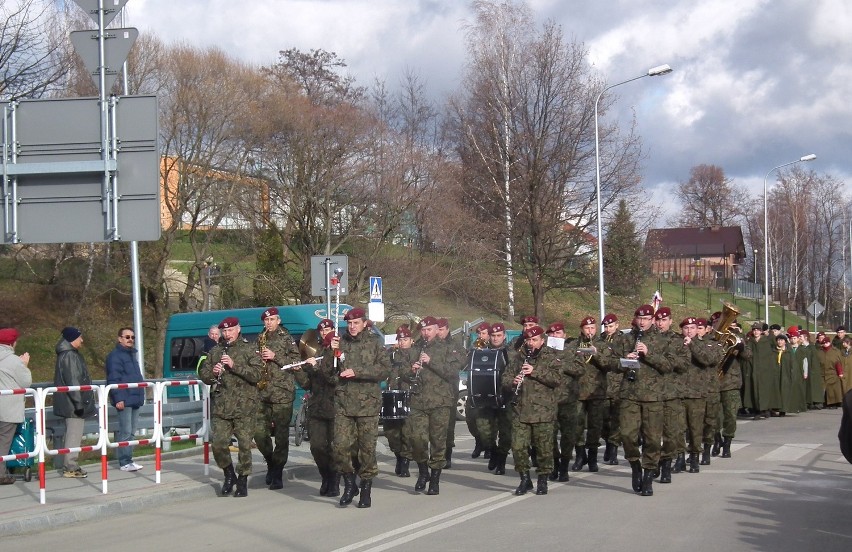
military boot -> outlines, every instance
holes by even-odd
[[[239,475],[236,484],[236,489],[233,496],[236,497],[246,497],[248,493],[247,492],[247,475]]]
[[[690,453],[689,460],[689,468],[688,473],[699,473],[700,469],[699,466],[698,453]]]
[[[643,474],[641,484],[641,488],[640,492],[641,496],[653,496],[653,490],[652,486],[654,477],[653,476],[653,470],[649,470],[645,469]]]
[[[609,464],[607,465],[617,465],[619,464],[618,455],[618,445],[613,444],[612,446],[612,450],[610,458],[607,463]],[[610,446],[609,444],[606,446]]]
[[[710,454],[711,444],[707,443],[703,443],[703,450],[701,456],[700,465],[710,465],[711,461],[710,458]]]
[[[589,446],[587,453],[587,458],[588,470],[591,472],[599,472],[597,458],[599,446]]]
[[[538,475],[537,483],[536,488],[535,495],[546,495],[548,492],[548,479],[546,475]]]
[[[442,469],[432,469],[429,480],[429,486],[426,495],[439,495],[439,482]]]
[[[732,441],[732,437],[724,437],[721,456],[723,458],[731,458],[731,449],[730,451]]]
[[[529,472],[527,471],[520,474],[520,483],[513,494],[518,495],[523,495],[534,488],[531,481]]]
[[[672,479],[671,475],[672,473],[671,466],[672,468],[672,461],[673,460],[669,459],[662,460],[661,468],[660,483],[671,483]]]
[[[410,459],[402,457],[401,464],[399,476],[402,477],[410,477],[410,473],[409,469]]]
[[[497,465],[499,457],[499,453],[497,452],[496,447],[486,449],[486,456],[489,460],[487,468],[490,471],[494,470]]]
[[[418,468],[419,472],[418,477],[414,489],[416,492],[420,492],[424,490],[430,475],[428,465],[425,463],[418,463]]]
[[[479,438],[475,438],[475,445],[473,450],[471,454],[471,458],[475,458],[473,459],[479,458],[483,451],[483,447],[482,446],[481,441]]]
[[[372,480],[362,480],[360,487],[360,495],[359,502],[357,506],[359,508],[367,508],[371,507],[371,492]]]
[[[611,460],[613,448],[615,446],[608,442],[606,442],[603,457],[602,459],[604,463],[608,463]]]
[[[265,479],[265,483],[268,487],[272,483],[274,471],[275,467],[270,458],[264,457],[266,463],[267,469]]]
[[[642,470],[640,461],[631,461],[630,464],[632,472],[632,476],[631,480],[632,488],[634,492],[639,493],[642,487]]]
[[[283,473],[284,465],[280,464],[274,467],[272,476],[272,480],[269,486],[269,490],[278,490],[283,488]]]
[[[507,454],[505,453],[494,452],[493,455],[496,455],[498,457],[497,462],[494,472],[495,475],[506,475],[506,466]]]
[[[557,481],[558,479],[562,461],[559,456],[554,456],[554,467],[548,477],[550,481]]]
[[[343,473],[344,486],[344,490],[339,502],[340,506],[348,506],[352,501],[354,497],[359,494],[358,488],[356,484],[356,475],[353,473]]]
[[[561,458],[559,463],[558,482],[569,482],[569,459],[565,458]]]
[[[685,453],[681,452],[677,456],[672,468],[672,473],[681,473],[685,468]]]
[[[446,448],[445,464],[443,469],[451,469],[452,467],[452,448],[448,448],[447,450]]]
[[[716,432],[714,436],[714,442],[712,446],[711,453],[713,457],[719,456],[723,440],[720,432]]]
[[[237,481],[237,477],[232,464],[223,470],[224,472],[224,479],[221,490],[221,496],[227,496],[231,494],[235,485]]]
[[[331,479],[331,474],[328,470],[322,469],[320,472],[322,480],[319,492],[320,496],[326,496],[328,495]]]
[[[395,469],[394,471],[395,475],[399,476],[401,473],[401,469],[402,457],[399,453],[395,453],[396,461]]]
[[[581,471],[583,467],[587,462],[587,458],[585,448],[582,446],[575,446],[575,459],[574,463],[571,468],[572,471]]]
[[[340,495],[340,484],[341,474],[337,472],[330,471],[328,476],[329,482],[327,494],[324,496],[332,497],[336,497]]]

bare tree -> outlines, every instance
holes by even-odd
[[[731,179],[726,177],[722,168],[715,165],[702,164],[694,167],[690,170],[690,178],[685,182],[681,182],[675,190],[675,196],[680,202],[681,208],[675,222],[677,226],[689,227],[728,226],[736,225],[742,222],[744,213],[736,199],[738,195],[738,190]]]

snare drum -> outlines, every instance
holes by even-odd
[[[410,411],[409,400],[409,392],[400,390],[386,390],[382,392],[382,404],[380,414],[380,418],[386,420],[403,419],[408,417]]]
[[[505,406],[500,380],[506,365],[505,354],[502,349],[473,350],[469,368],[468,397],[472,407],[477,408],[484,407],[501,408]]]

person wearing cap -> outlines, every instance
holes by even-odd
[[[241,335],[241,327],[237,317],[227,317],[220,322],[221,340],[209,353],[199,372],[200,379],[211,387],[211,447],[216,464],[225,473],[220,496],[247,497],[247,480],[252,470],[252,439],[257,426],[259,395],[257,385],[263,371],[263,361],[253,345]],[[229,448],[232,435],[236,437],[238,449],[238,462],[235,470]]]
[[[607,373],[607,397],[605,402],[602,433],[606,441],[605,451],[603,455],[603,462],[609,465],[618,465],[618,449],[621,443],[619,417],[620,400],[619,395],[623,374],[609,369]],[[599,336],[597,345],[599,349],[612,343],[614,339],[621,335],[619,328],[620,324],[616,315],[612,313],[607,313],[602,320],[603,331]]]
[[[412,333],[407,324],[397,327],[396,334],[396,343],[390,351],[390,357],[392,369],[391,376],[388,380],[388,389],[409,392],[410,385],[404,378],[415,361],[414,356]],[[412,457],[409,432],[406,418],[383,420],[384,435],[387,439],[389,447],[396,457],[395,475],[402,477],[410,477],[409,464]]]
[[[423,491],[428,483],[427,495],[439,495],[439,485],[441,473],[446,463],[446,451],[448,427],[457,398],[458,367],[457,362],[446,342],[438,337],[438,320],[430,315],[420,321],[420,337],[413,347],[418,352],[406,378],[411,384],[411,411],[409,418],[412,454],[418,466],[418,478],[413,489],[418,493]]]
[[[832,346],[832,341],[825,336],[821,343],[821,348],[816,352],[820,367],[820,375],[822,379],[825,390],[825,406],[830,409],[834,409],[838,407],[842,401],[843,397],[843,382],[841,378],[842,373],[844,380],[847,376],[843,370],[843,358],[840,351]]]
[[[634,329],[628,334],[623,334],[608,347],[602,350],[602,357],[610,369],[624,373],[621,389],[621,405],[620,420],[625,457],[630,462],[632,474],[631,482],[633,490],[643,496],[653,496],[653,478],[660,461],[663,421],[664,374],[672,371],[673,365],[670,349],[670,340],[658,332],[653,322],[654,309],[649,305],[642,305],[634,312]],[[633,360],[635,364],[622,364],[621,359]]]
[[[551,481],[569,482],[569,467],[573,450],[577,442],[578,436],[578,430],[581,425],[579,421],[579,379],[585,372],[585,363],[586,357],[581,356],[570,344],[563,344],[562,350],[555,350],[557,356],[563,359],[562,377],[556,391],[557,395],[557,411],[554,425],[553,448],[554,468],[549,477]],[[565,340],[566,336],[563,324],[558,322],[550,325],[547,330],[547,336]]]
[[[437,337],[443,341],[447,345],[448,351],[447,361],[455,365],[457,373],[465,370],[466,351],[464,345],[460,340],[453,338],[450,332],[449,321],[445,318],[438,318],[438,326]],[[444,469],[449,469],[453,466],[451,462],[452,456],[452,452],[455,445],[455,428],[457,420],[457,408],[455,407],[450,410],[450,419],[448,426],[446,446],[446,461]],[[454,394],[458,395],[458,378],[451,385]]]
[[[775,348],[774,337],[769,327],[763,324],[760,330],[753,330],[752,335],[747,338],[745,345],[751,349],[752,381],[754,420],[764,419],[770,417],[770,410],[778,400],[777,372],[775,370]]]
[[[301,357],[297,344],[286,327],[282,326],[278,308],[269,306],[260,316],[265,329],[256,337],[255,348],[262,361],[261,379],[257,383],[260,399],[257,426],[254,435],[254,440],[267,465],[266,483],[271,491],[283,488],[283,470],[289,458],[289,430],[295,396],[295,372],[300,370],[299,366],[286,370],[280,370],[282,366],[298,362]]]
[[[801,345],[799,349],[802,359],[802,363],[805,380],[807,409],[811,410],[823,408],[824,394],[824,389],[821,376],[819,377],[818,363],[816,355],[816,346],[811,340],[811,335],[807,330],[803,330],[800,335]]]
[[[520,322],[523,330],[539,325],[539,318],[531,315],[521,317]],[[510,343],[509,347],[511,350],[518,351],[525,344],[525,340],[522,334],[518,336]]]
[[[745,366],[751,366],[751,358],[752,350],[746,346],[745,341],[740,341],[726,353],[725,361],[722,366],[719,384],[720,408],[720,430],[717,436],[719,440],[710,452],[712,456],[721,455],[722,458],[731,458],[731,443],[736,434],[737,424],[737,416],[742,407],[742,392],[744,379],[743,370]],[[729,327],[730,331],[739,334],[738,325],[735,320]]]
[[[791,395],[791,375],[794,369],[793,364],[793,355],[791,351],[791,341],[797,339],[798,334],[791,336],[785,333],[781,333],[775,337],[775,365],[779,396],[779,401],[776,406],[771,412],[771,416],[778,416],[782,417],[786,416],[788,409],[792,412],[794,407]]]
[[[0,333],[0,388],[5,390],[26,388],[32,386],[32,375],[28,367],[30,356],[27,351],[20,355],[15,355],[15,346],[19,337],[19,332],[14,328],[1,328]],[[18,425],[24,421],[25,409],[25,395],[0,396],[0,457],[9,453]],[[15,478],[7,473],[5,462],[0,461],[0,485],[6,485],[15,483]]]
[[[339,485],[341,476],[334,464],[332,452],[333,426],[335,415],[334,396],[336,387],[318,370],[318,362],[312,355],[306,359],[307,364],[293,374],[297,382],[306,391],[310,391],[307,425],[310,451],[321,477],[320,496],[336,497],[340,495]],[[330,346],[330,341],[334,334],[334,323],[329,319],[322,319],[317,326],[316,352],[324,357],[324,349]]]
[[[673,354],[673,368],[671,372],[663,375],[665,384],[664,389],[663,404],[664,420],[660,467],[660,483],[666,484],[672,482],[672,463],[675,458],[684,458],[685,448],[685,416],[681,399],[683,395],[683,379],[688,370],[685,354]],[[654,314],[654,323],[659,333],[671,341],[670,346],[673,352],[683,349],[683,337],[671,331],[672,319],[670,307],[660,306]]]
[[[781,388],[783,411],[790,413],[798,413],[807,411],[805,380],[804,375],[804,368],[802,362],[805,356],[798,351],[801,347],[801,330],[796,326],[790,326],[787,332],[789,343],[789,352],[790,360],[789,367],[781,373]]]
[[[578,416],[576,433],[575,460],[571,468],[572,471],[581,471],[584,465],[588,465],[589,472],[597,472],[599,469],[597,461],[600,437],[602,432],[604,403],[606,396],[607,376],[608,368],[599,355],[595,353],[581,353],[584,369],[578,380]],[[580,333],[577,339],[570,344],[572,350],[587,349],[595,349],[595,336],[597,332],[597,324],[594,317],[588,316],[579,321]]]
[[[480,409],[472,407],[472,403],[469,399],[465,401],[465,421],[469,431],[474,440],[474,447],[471,453],[471,458],[479,458],[482,453],[486,451],[477,424],[477,419]],[[467,355],[466,364],[468,371],[471,364],[472,356],[477,349],[485,349],[489,347],[489,333],[491,325],[486,322],[482,322],[476,328],[477,335]]]
[[[324,352],[320,369],[327,381],[335,385],[334,401],[335,413],[333,428],[333,455],[336,471],[341,473],[344,481],[344,489],[339,502],[340,506],[347,506],[359,492],[355,477],[360,475],[360,489],[359,508],[371,508],[372,481],[378,474],[376,454],[381,397],[380,383],[391,376],[391,366],[389,357],[380,340],[367,329],[367,317],[364,308],[357,307],[348,311],[344,317],[348,328],[341,335],[331,339],[330,346]],[[357,456],[358,470],[353,463],[353,452]]]
[[[555,350],[545,346],[546,337],[544,328],[536,325],[524,330],[523,335],[525,343],[522,353],[515,356],[501,377],[503,390],[514,395],[511,405],[513,430],[512,451],[515,468],[520,477],[520,483],[515,491],[515,495],[522,495],[533,489],[530,473],[531,464],[529,454],[531,447],[537,451],[537,483],[534,494],[546,495],[548,491],[548,477],[553,468],[552,442],[558,397],[557,390],[562,378],[562,360]]]
[[[107,384],[137,383],[145,381],[137,358],[136,339],[134,328],[128,327],[123,327],[118,330],[117,343],[115,347],[108,355],[105,363],[106,379]],[[111,389],[109,398],[117,413],[119,428],[115,436],[117,442],[133,440],[138,423],[139,409],[144,405],[145,399],[144,388]],[[116,455],[121,471],[137,471],[143,467],[132,460],[132,446],[123,446],[116,449]]]
[[[493,470],[496,475],[506,475],[505,466],[508,455],[511,449],[512,437],[512,425],[511,412],[504,406],[492,405],[479,408],[477,414],[477,428],[486,456],[489,460],[487,467],[489,471]],[[515,350],[509,348],[506,339],[505,325],[501,322],[496,322],[491,325],[489,332],[489,349],[499,351],[502,356],[502,362],[498,362],[497,370],[504,370],[508,366],[510,357],[515,354]],[[502,375],[502,371],[496,375],[498,383]],[[493,392],[500,392],[498,388]]]
[[[79,448],[82,440],[85,419],[94,415],[98,411],[94,391],[82,391],[58,392],[53,395],[53,414],[65,420],[65,436],[63,448]],[[82,332],[77,328],[68,326],[63,329],[55,350],[57,357],[55,365],[54,385],[58,387],[91,385],[91,379],[86,362],[79,351],[83,344]],[[68,452],[64,458],[62,476],[69,478],[86,478],[88,473],[77,464],[79,452]]]
[[[845,337],[847,333],[845,325],[841,325],[836,327],[835,334],[831,341],[831,345],[839,350],[843,349],[842,348],[842,342]]]

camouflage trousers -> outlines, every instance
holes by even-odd
[[[412,409],[407,422],[410,426],[409,432],[413,459],[417,464],[426,463],[433,469],[443,469],[446,461],[447,428],[450,419],[452,407],[438,407],[427,409]]]
[[[578,405],[577,436],[576,446],[599,447],[603,428],[603,422],[605,399],[601,398],[591,398],[584,400],[580,400]],[[584,428],[586,433],[584,439]]]
[[[620,437],[620,426],[619,415],[620,399],[616,398],[607,398],[604,406],[603,429],[603,436],[607,442],[616,446],[621,444]]]
[[[410,431],[407,419],[389,419],[382,422],[384,434],[388,442],[388,446],[392,452],[410,460],[412,455],[410,441]]]
[[[479,414],[479,409],[470,406],[470,401],[466,401],[465,408],[465,420],[470,434],[477,440],[481,439],[477,423],[477,418]]]
[[[307,419],[307,426],[310,437],[310,451],[321,475],[323,475],[333,472],[335,468],[333,461],[332,449],[333,435],[333,419],[314,418],[312,417]]]
[[[511,412],[508,408],[503,409],[483,407],[478,410],[476,423],[482,445],[486,449],[496,450],[500,454],[506,455],[510,452],[512,445],[512,416]]]
[[[641,460],[642,469],[654,470],[658,467],[661,454],[661,444],[664,421],[663,402],[639,402],[628,399],[621,399],[620,421],[622,440],[625,458],[631,462]],[[640,449],[640,433],[644,443]]]
[[[705,415],[706,403],[704,398],[686,398],[681,400],[684,408],[686,432],[688,439],[688,451],[691,453],[697,453],[701,452],[702,435]]]
[[[457,418],[457,410],[455,406],[450,409],[450,415],[447,428],[446,443],[446,453],[450,454],[455,445],[454,441],[455,439],[455,429]]]
[[[512,452],[515,470],[519,473],[525,473],[529,472],[531,465],[529,454],[530,447],[535,448],[537,457],[537,473],[541,475],[550,474],[553,470],[554,462],[551,445],[554,432],[554,422],[530,423],[522,423],[516,416],[513,420],[512,431],[513,438],[512,445]]]
[[[739,390],[733,389],[734,390],[721,391],[720,395],[721,433],[723,437],[734,437],[736,432],[737,424],[737,413],[741,407],[740,399],[741,399]]]
[[[705,400],[706,404],[703,428],[703,444],[714,444],[715,433],[720,430],[720,396],[719,392],[710,392]]]
[[[372,480],[378,473],[378,469],[376,457],[376,447],[378,436],[378,415],[372,416],[347,416],[338,413],[334,419],[333,428],[332,453],[335,471],[345,474],[356,473],[353,464],[353,453],[357,458],[359,469],[357,474],[363,480]]]
[[[293,408],[293,403],[273,403],[261,402],[254,437],[258,450],[262,453],[268,464],[275,466],[284,466],[288,460],[289,452],[289,431]]]
[[[578,401],[569,401],[558,405],[557,410],[557,417],[556,422],[552,425],[554,430],[552,440],[552,445],[554,458],[560,458],[566,463],[572,459],[573,451],[578,439],[577,435],[579,424],[578,420],[580,416]]]
[[[674,458],[679,452],[685,452],[685,430],[684,409],[681,399],[672,399],[664,401],[663,405],[664,421],[662,442],[661,457],[664,460]]]
[[[253,417],[244,417],[232,419],[213,417],[211,421],[211,447],[215,462],[219,468],[224,469],[232,464],[232,457],[229,449],[232,435],[237,438],[239,451],[237,464],[235,470],[238,475],[250,475],[252,471],[252,454],[251,450],[252,440],[257,420]]]

